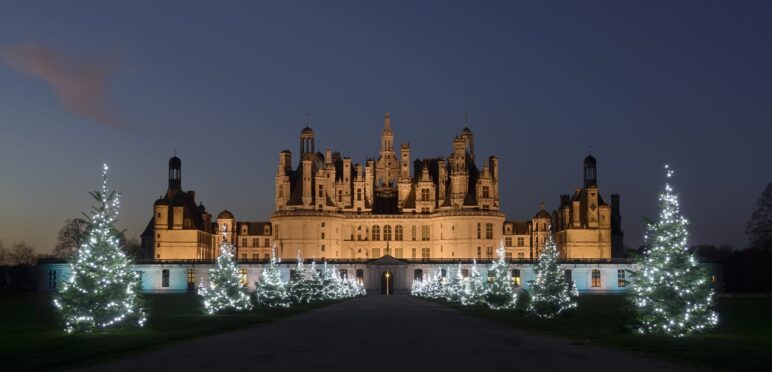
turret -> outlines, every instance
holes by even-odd
[[[168,185],[169,198],[172,198],[176,192],[181,191],[181,160],[175,156],[169,159]]]

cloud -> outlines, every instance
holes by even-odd
[[[107,79],[114,66],[109,59],[88,62],[78,61],[44,47],[32,45],[21,45],[2,49],[2,58],[8,66],[12,68],[43,80],[51,86],[61,102],[66,108],[77,115],[111,127],[121,127],[120,123],[112,113],[109,107],[106,92]]]

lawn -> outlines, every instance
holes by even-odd
[[[727,370],[767,370],[772,369],[772,298],[749,297],[719,298],[717,304],[720,320],[719,327],[712,333],[681,338],[674,338],[659,336],[645,336],[634,333],[629,327],[630,311],[623,296],[588,295],[580,297],[578,309],[569,316],[552,319],[540,319],[526,316],[515,311],[495,311],[481,307],[465,307],[453,304],[446,304],[468,314],[482,317],[536,333],[552,335],[570,338],[577,343],[606,345],[639,352],[694,367]]]
[[[327,305],[329,303],[308,304],[280,310],[259,309],[248,313],[210,316],[202,313],[199,296],[190,294],[145,295],[150,317],[144,328],[115,330],[108,333],[81,335],[66,335],[52,304],[51,293],[0,292],[0,371],[59,369],[86,365],[152,348],[156,346],[259,324]]]

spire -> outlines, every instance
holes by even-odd
[[[384,131],[391,131],[390,124],[390,113],[387,112],[385,115],[384,122]]]

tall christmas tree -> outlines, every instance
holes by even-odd
[[[497,253],[498,259],[492,263],[489,273],[492,278],[485,297],[485,301],[490,308],[495,310],[504,309],[514,309],[516,302],[516,298],[510,277],[509,270],[509,266],[505,259],[505,252],[503,240],[497,249]]]
[[[714,292],[705,270],[689,251],[687,245],[687,220],[680,214],[678,198],[667,181],[664,192],[659,195],[660,209],[658,221],[648,223],[645,253],[639,263],[640,271],[636,273],[632,282],[630,294],[637,316],[637,328],[640,333],[682,336],[711,329],[718,324],[718,315],[713,309]],[[668,182],[674,172],[666,165],[666,174]]]
[[[223,311],[242,311],[251,309],[252,305],[242,282],[240,272],[233,259],[233,253],[234,247],[228,243],[224,234],[222,243],[220,247],[220,254],[216,262],[215,267],[209,270],[209,281],[208,286],[201,285],[199,289],[199,294],[204,298],[204,306],[207,313],[212,314]]]
[[[559,253],[551,232],[547,237],[544,248],[538,258],[538,262],[534,269],[535,275],[535,280],[531,283],[530,290],[530,302],[528,308],[529,313],[533,314],[540,317],[551,318],[576,307],[577,303],[574,293],[574,287],[571,282],[566,279],[558,263]]]
[[[278,268],[274,245],[272,249],[271,258],[269,264],[263,268],[260,278],[256,283],[255,299],[257,303],[262,306],[274,308],[290,306],[290,300],[287,291],[286,284],[282,281],[279,268]]]
[[[449,273],[450,278],[448,279],[447,283],[444,288],[445,300],[451,302],[456,302],[460,303],[463,295],[464,287],[464,279],[462,275],[460,262],[454,270]]]
[[[56,297],[54,302],[64,319],[66,333],[91,332],[117,325],[130,323],[142,326],[146,320],[146,315],[142,307],[138,293],[140,289],[140,274],[133,272],[133,261],[125,255],[119,241],[119,232],[113,227],[118,213],[119,201],[119,194],[109,189],[107,185],[108,165],[103,165],[102,176],[103,180],[101,190],[90,193],[98,202],[89,219],[86,238],[69,263],[71,274]]]
[[[473,260],[473,264],[470,273],[469,277],[465,282],[463,295],[461,299],[461,303],[466,306],[480,305],[485,303],[484,302],[487,291],[487,284],[477,268],[476,260]]]
[[[297,259],[295,270],[291,272],[289,284],[287,284],[288,288],[288,293],[292,302],[297,304],[302,303],[309,303],[312,299],[312,291],[303,260],[300,254],[300,250],[298,250]]]

